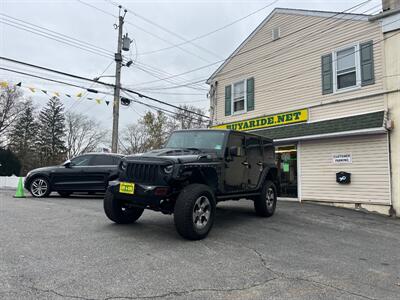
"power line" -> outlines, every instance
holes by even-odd
[[[32,27],[49,32],[59,37],[64,39],[73,41],[84,45],[89,48],[92,48],[93,50],[103,52],[108,55],[113,55],[113,52],[109,50],[93,44],[86,42],[59,32],[49,29],[45,27],[34,24],[11,16],[0,12],[0,15],[18,22],[20,23],[27,24],[27,25],[16,24],[22,26],[29,28],[33,28]],[[11,22],[11,21],[6,20],[6,21]]]
[[[124,6],[131,13],[137,17],[154,26],[184,41],[185,44],[189,43],[194,46],[203,51],[213,55],[217,57],[220,57],[220,55],[206,48],[199,45],[198,45],[192,41],[187,39],[181,35],[169,29],[164,26],[160,25],[153,21],[145,17],[140,15],[134,11],[130,10],[128,7]],[[109,0],[105,0],[105,1],[113,5],[118,6],[120,5],[118,4],[113,1]],[[261,9],[260,10],[264,9],[274,4],[280,0],[276,0]],[[177,47],[175,44],[173,47]]]
[[[275,41],[269,41],[261,44],[240,52],[230,56],[226,59],[216,61],[212,63],[199,67],[190,70],[177,74],[167,77],[163,78],[163,80],[177,77],[202,70],[208,68],[226,61],[235,57],[239,56],[266,46],[270,44]],[[287,37],[302,31],[326,21],[331,19],[339,15],[343,14],[347,11],[349,11],[359,7],[371,1],[372,0],[367,0],[350,8],[340,12],[336,13],[329,17],[318,21],[298,29],[289,33],[281,38],[281,40]],[[157,81],[152,81],[139,83],[139,85],[144,84],[153,83],[161,80],[155,80]],[[355,14],[355,16],[360,16],[359,14]]]
[[[172,45],[174,44],[170,41],[164,38],[159,36],[148,30],[138,25],[128,21],[129,20],[125,20],[124,22],[148,34],[168,44]],[[89,3],[87,3],[81,0],[75,0],[84,5],[92,8],[109,16],[111,16],[115,18],[119,18],[117,16],[94,5]],[[208,63],[210,61],[206,60],[200,56],[182,47],[177,47],[181,50]]]
[[[85,80],[83,81],[95,82],[96,84],[100,84],[105,86],[114,88],[116,86],[115,85],[107,83],[100,81],[96,81],[92,79],[60,71],[28,63],[8,58],[0,56],[0,59],[15,63],[20,64],[34,68],[36,68],[47,71],[78,79]],[[120,89],[136,95],[142,98],[146,98],[153,101],[184,111],[203,117],[208,118],[210,117],[198,113],[166,102],[146,95],[128,88],[122,87]]]
[[[218,74],[219,76],[224,75],[245,67],[249,66],[250,64],[264,62],[273,59],[302,46],[306,43],[315,40],[320,37],[317,35],[313,35],[314,32],[300,37],[295,41],[283,46],[283,47],[264,56],[262,56],[250,61],[248,61],[234,68]],[[300,57],[314,53],[319,52],[323,47],[318,49],[314,49],[310,52],[304,53],[294,58],[287,59],[277,63],[274,66],[281,63],[285,63],[287,60],[291,60],[296,59]],[[321,32],[319,32],[320,34],[325,33],[330,30],[337,28],[337,24],[336,24]],[[226,79],[248,74],[247,72],[243,73],[235,74],[230,77],[224,78]],[[204,81],[208,78],[204,78],[191,82],[185,83],[188,84],[200,82]],[[288,47],[294,44],[300,40],[303,40],[304,42],[294,47]],[[159,90],[166,89],[163,87],[153,87],[149,89],[154,89]],[[311,40],[306,40],[304,39],[309,36],[313,36],[315,38]],[[347,41],[353,39],[353,37],[348,37],[340,42]],[[362,32],[369,32],[374,30],[368,29]],[[352,24],[348,24],[346,27],[352,26]],[[264,68],[269,67],[272,65],[261,67]],[[287,50],[286,52],[282,52],[283,50]],[[278,55],[271,56],[276,53]],[[360,34],[360,31],[355,34]],[[346,20],[342,21],[345,22]]]
[[[270,53],[266,55],[247,62],[224,72],[218,73],[219,76],[228,74],[242,68],[244,68],[252,64],[271,60],[281,56],[301,47],[305,44],[320,39],[319,35],[324,34],[333,29],[337,29],[338,25],[344,24],[347,20],[343,20],[340,24],[334,24],[330,27],[325,30],[318,32],[318,35],[314,35],[315,31],[307,35],[300,37],[297,40],[285,45],[279,49]],[[318,52],[324,48],[324,46],[319,48],[303,54],[296,57],[297,58],[314,53]],[[361,32],[360,31],[356,33],[358,35],[362,33],[375,31],[375,29],[367,29]],[[339,42],[344,42],[352,39],[354,37],[347,37]],[[351,27],[354,24],[346,24],[343,28]],[[227,78],[230,78],[244,74],[242,73],[238,75],[233,75]],[[303,43],[296,44],[300,39]],[[308,37],[314,37],[310,40],[307,40]],[[294,47],[290,47],[291,45],[295,45]],[[291,60],[292,58],[283,61]],[[358,21],[354,19],[350,20]],[[273,54],[277,54],[273,56]]]
[[[104,85],[109,87],[114,88],[114,85],[100,81],[96,81],[92,79],[72,74],[44,67],[37,65],[32,64],[25,62],[20,61],[0,56],[0,59],[5,60],[10,62],[24,65],[30,67],[46,71],[73,78],[85,81],[94,82],[98,84]]]
[[[112,93],[101,91],[96,90],[88,88],[84,86],[78,85],[71,83],[54,79],[37,75],[30,73],[20,71],[2,67],[0,67],[1,70],[5,70],[6,71],[15,73],[23,75],[40,79],[52,82],[54,82],[69,86],[75,87],[81,89],[88,90],[86,91],[104,94],[109,95],[113,95]]]
[[[164,70],[160,69],[148,64],[146,64],[142,62],[138,62],[137,66],[138,65],[142,66],[159,75],[166,76],[171,76],[172,74]],[[184,79],[180,80],[181,79],[176,79],[175,82],[180,83],[186,83],[186,81]],[[197,86],[203,89],[204,87],[203,85],[199,84],[194,84]]]
[[[251,16],[256,14],[261,11],[264,10],[279,1],[280,0],[276,0],[271,3],[260,8],[250,13],[223,26],[215,29],[211,31],[200,35],[181,43],[176,44],[172,46],[159,49],[140,53],[139,56],[141,56],[156,53],[167,50],[172,49],[197,40],[202,39],[208,36],[225,29]]]
[[[176,116],[196,120],[201,122],[205,121],[204,119],[200,118],[198,119],[192,116],[187,116],[179,114],[176,112],[162,108],[146,103],[143,102],[139,100],[130,98],[126,98],[132,102],[134,102],[143,105],[152,109],[166,113],[176,117]],[[191,114],[195,114],[194,112],[191,112]],[[127,93],[125,92],[123,93],[127,95]],[[202,116],[201,114],[196,114]]]
[[[88,91],[86,91],[84,95],[82,97],[79,102],[75,102],[67,109],[65,113],[72,109],[76,109],[82,102],[83,99],[84,101],[86,97],[87,99],[88,93]],[[107,71],[112,64],[113,64],[114,60],[112,60],[107,66],[104,70],[100,75],[101,76]],[[93,88],[95,84],[96,83],[92,83],[89,87],[89,89]]]
[[[192,85],[196,84],[196,83],[182,84],[177,84],[174,82],[167,79],[166,82],[169,83],[173,84],[173,86],[169,88],[175,88],[179,87],[184,86],[191,89],[198,90],[202,90],[207,91],[208,89],[201,87],[202,88],[193,86]],[[162,80],[162,77],[142,67],[137,64],[136,67],[137,68],[146,73],[151,75],[152,76],[158,78]],[[151,88],[150,89],[151,91]]]
[[[73,44],[61,39],[53,37],[49,34],[50,35],[45,34],[32,30],[29,29],[21,25],[13,24],[8,22],[4,20],[0,20],[0,23],[2,23],[9,26],[32,33],[36,35],[44,37],[61,43],[80,49],[103,57],[110,58],[113,56],[102,54],[104,53],[94,51],[89,48],[86,48]]]

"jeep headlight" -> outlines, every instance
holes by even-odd
[[[120,165],[120,169],[123,171],[125,171],[127,168],[128,163],[125,161],[121,161]]]
[[[168,165],[163,168],[165,169],[163,169],[166,174],[171,174],[173,170],[173,165]]]

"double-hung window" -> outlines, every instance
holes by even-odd
[[[232,109],[233,113],[240,113],[245,111],[246,105],[246,89],[245,80],[243,80],[233,84],[233,94]]]
[[[322,55],[321,60],[322,94],[327,94],[344,91],[347,91],[364,86],[370,85],[375,83],[374,72],[374,68],[373,41],[366,41],[368,42],[354,44],[349,46],[338,49],[328,54]]]
[[[360,79],[359,56],[359,45],[354,45],[354,46],[340,50],[334,52],[334,70],[335,68],[334,86],[336,91],[349,88],[354,87],[360,86]]]
[[[238,81],[231,84],[225,86],[225,117],[234,114],[240,114],[248,112],[254,110],[255,105],[254,100],[255,100],[254,83],[254,77],[251,77],[244,80]]]

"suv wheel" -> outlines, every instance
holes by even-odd
[[[49,196],[50,192],[51,192],[50,187],[49,181],[44,177],[35,177],[31,182],[29,186],[29,190],[32,195],[32,196],[36,197],[41,198]]]
[[[268,180],[265,183],[259,196],[255,198],[254,203],[254,207],[257,215],[260,216],[265,217],[269,217],[273,215],[275,211],[277,200],[276,188],[273,182]]]
[[[143,208],[125,208],[121,205],[119,200],[115,198],[115,197],[111,191],[107,190],[105,195],[103,205],[104,203],[104,210],[107,217],[114,222],[120,224],[128,224],[133,223],[140,218],[144,210]]]
[[[183,237],[190,240],[197,240],[202,239],[207,236],[212,227],[214,221],[216,206],[214,195],[211,189],[207,185],[199,184],[191,184],[183,189],[177,198],[174,210],[174,218],[175,226],[179,234]]]

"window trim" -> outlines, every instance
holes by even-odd
[[[231,115],[238,115],[243,114],[247,112],[247,79],[241,79],[243,80],[239,80],[231,84],[231,113],[232,111]],[[244,108],[245,109],[238,111],[235,112],[234,107],[234,85],[239,83],[243,83],[244,87]]]
[[[351,44],[338,48],[334,49],[332,52],[332,61],[333,83],[333,92],[334,94],[356,90],[360,88],[361,88],[361,76],[360,55],[360,43],[358,42],[356,43]],[[355,53],[354,51],[355,59],[355,63],[356,81],[356,85],[344,88],[338,89],[337,84],[337,52],[348,49],[354,47],[355,47]]]

